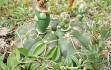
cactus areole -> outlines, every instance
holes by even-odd
[[[37,30],[41,33],[45,33],[46,32],[46,28],[47,28],[50,22],[50,14],[48,12],[48,8],[46,6],[47,1],[45,0],[37,0],[37,6],[36,13],[35,13],[38,19],[37,21],[36,19],[36,26]]]

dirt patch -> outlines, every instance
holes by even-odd
[[[4,54],[8,51],[10,50],[11,44],[14,39],[15,33],[15,31],[7,28],[0,28],[0,55]]]

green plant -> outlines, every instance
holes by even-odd
[[[33,50],[34,52],[35,48],[37,50],[34,46],[37,44],[44,43],[45,47],[43,52],[43,48],[40,55],[35,55],[41,57],[42,55],[42,59],[46,60],[46,64],[45,64],[47,66],[48,63],[47,62],[48,61],[52,63],[52,65],[51,67],[49,63],[48,69],[52,68],[50,69],[56,68],[61,69],[80,70],[84,69],[84,68],[92,70],[98,70],[105,66],[105,62],[103,59],[104,57],[102,53],[104,50],[105,49],[104,40],[106,40],[110,35],[111,34],[110,29],[108,24],[105,25],[106,27],[100,23],[94,23],[93,26],[89,26],[91,25],[87,22],[87,24],[83,24],[85,23],[80,21],[83,21],[87,18],[83,18],[83,20],[78,20],[77,18],[77,21],[73,21],[69,20],[70,18],[69,14],[64,12],[64,14],[61,14],[60,18],[55,19],[51,20],[50,24],[48,24],[52,27],[50,28],[45,29],[45,33],[43,34],[39,33],[35,28],[31,28],[35,25],[29,25],[28,27],[24,26],[23,29],[23,31],[21,27],[19,31],[18,29],[18,34],[22,41],[22,46],[26,48],[28,51]],[[48,68],[43,66],[45,65],[42,63],[42,67],[40,65],[40,68],[46,68]],[[80,14],[84,15],[85,13],[82,9],[82,13],[81,14],[79,10],[79,14]],[[75,44],[75,41],[78,41],[79,45]],[[96,42],[93,38],[93,37],[95,38],[96,36]],[[24,27],[25,27],[25,30],[27,31],[24,31]],[[28,28],[30,27],[31,29],[29,30]],[[66,17],[65,18],[65,19],[62,18]],[[99,36],[98,34],[99,32]],[[66,22],[67,21],[69,22]]]
[[[18,30],[18,34],[21,39],[22,43],[21,42],[21,46],[25,47],[28,52],[29,50],[28,54],[30,51],[30,55],[32,55],[35,49],[36,50],[39,52],[35,52],[36,54],[32,56],[41,57],[43,59],[42,61],[46,60],[50,62],[50,61],[54,62],[52,64],[59,66],[57,67],[64,70],[65,69],[78,69],[76,70],[80,69],[81,70],[82,67],[85,67],[89,69],[95,69],[99,70],[102,66],[99,67],[99,66],[96,68],[97,65],[98,65],[102,64],[95,61],[101,60],[99,61],[101,62],[102,60],[102,56],[99,55],[102,53],[99,53],[103,50],[97,50],[100,48],[101,49],[103,46],[98,45],[94,46],[96,43],[93,45],[91,44],[91,40],[89,39],[90,35],[88,36],[85,31],[83,31],[84,30],[86,29],[82,28],[83,30],[81,31],[84,33],[80,33],[82,32],[77,30],[74,29],[77,27],[81,27],[81,23],[80,26],[78,22],[71,22],[70,20],[70,23],[66,23],[70,25],[71,25],[69,29],[65,29],[61,27],[56,29],[56,30],[53,31],[49,29],[47,29],[45,34],[39,34],[36,30],[32,24],[27,26],[23,26],[23,28],[21,28]],[[79,44],[83,47],[80,49],[77,48],[79,47],[74,44],[75,37],[81,44]],[[43,49],[40,45],[41,50],[38,48],[36,48],[36,45],[42,43],[44,43],[45,47]],[[62,57],[64,58],[64,62],[62,66],[61,63],[58,62],[61,62]],[[26,57],[29,56],[29,55],[25,53],[27,52],[22,52],[26,54],[25,58]],[[77,62],[75,61],[74,57],[78,59],[78,61]],[[97,63],[96,67],[92,62],[93,62]],[[50,70],[50,67],[54,68],[54,66],[48,66]],[[61,26],[59,22],[58,21],[58,25],[60,25]],[[53,22],[55,21],[57,22],[58,20],[56,21],[56,20],[53,21],[52,19]],[[95,57],[90,57],[90,56],[94,56]],[[46,66],[48,63],[45,64]],[[41,66],[44,66],[44,63],[43,65]],[[49,23],[52,24],[53,24],[53,23]],[[95,53],[93,52],[96,51]],[[77,63],[78,62],[79,62],[79,64]],[[72,66],[74,65],[75,67]],[[81,30],[81,28],[79,29]],[[79,54],[76,54],[77,53]]]
[[[30,8],[26,6],[25,5],[24,3],[13,0],[9,1],[7,0],[3,1],[1,0],[0,5],[0,14],[1,12],[0,17],[0,21],[3,22],[5,22],[0,26],[6,26],[11,27],[11,28],[17,24],[18,25],[22,25],[28,22],[33,22],[33,19],[30,18],[32,18],[34,13],[31,8]]]
[[[19,36],[20,42],[18,46],[17,45],[18,48],[14,50],[14,52],[10,54],[8,58],[6,63],[3,63],[3,60],[5,56],[1,56],[0,58],[0,62],[2,63],[0,67],[3,70],[7,70],[7,69],[11,70],[15,70],[15,68],[17,68],[16,70],[98,70],[103,69],[105,70],[104,67],[107,66],[106,62],[110,60],[106,59],[104,59],[110,57],[106,54],[109,54],[110,49],[106,47],[105,43],[104,43],[111,34],[111,30],[110,25],[108,22],[105,24],[102,23],[104,19],[105,18],[101,18],[97,13],[92,17],[96,17],[92,19],[91,16],[89,14],[85,14],[89,12],[89,11],[86,6],[86,4],[85,2],[81,1],[75,0],[75,4],[77,3],[77,5],[74,5],[72,8],[76,12],[75,16],[71,16],[72,13],[73,15],[72,11],[70,12],[69,13],[63,10],[62,11],[58,10],[53,13],[51,9],[52,14],[56,14],[60,13],[61,14],[57,16],[56,19],[52,18],[50,18],[50,14],[47,10],[46,6],[42,4],[44,6],[40,6],[39,9],[37,7],[36,15],[35,24],[30,24],[19,27],[16,31],[18,38]],[[93,4],[87,0],[85,1],[89,3],[91,3],[91,8],[95,7],[96,4],[95,3]],[[43,3],[47,3],[43,0],[39,0]],[[11,61],[15,61],[16,62],[15,65],[11,65],[15,62],[11,62]],[[55,2],[51,0],[50,0],[52,5]],[[80,7],[78,6],[82,4],[85,4]],[[75,18],[74,22],[73,20],[72,22],[72,18]],[[101,5],[101,3],[98,2],[96,3]],[[68,2],[66,1],[59,1],[62,2]],[[87,17],[87,15],[90,16],[90,17]],[[25,11],[27,10],[23,10],[23,12]],[[99,8],[101,7],[96,6]],[[102,1],[103,3],[105,2],[103,1]],[[89,5],[89,4],[87,5],[88,7]],[[106,6],[106,4],[103,5]],[[65,9],[68,7],[64,8]],[[102,9],[103,10],[106,8]],[[89,0],[91,1],[93,0]]]

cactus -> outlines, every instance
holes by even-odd
[[[45,33],[46,31],[47,26],[48,27],[50,20],[50,13],[49,15],[48,10],[46,6],[47,1],[45,0],[41,0],[39,1],[37,0],[37,4],[36,17],[39,19],[37,20],[36,21],[36,27],[40,33]]]
[[[37,9],[36,11],[36,15],[38,19],[37,19],[35,24],[31,24],[26,27],[26,26],[22,28],[21,28],[17,31],[22,43],[23,48],[24,47],[31,52],[29,55],[32,55],[32,49],[33,49],[38,45],[36,44],[43,43],[44,43],[46,47],[46,49],[45,48],[44,50],[46,50],[45,54],[47,54],[48,57],[51,56],[49,57],[53,56],[53,57],[49,59],[52,59],[57,62],[60,61],[61,57],[64,57],[66,62],[67,64],[67,62],[70,58],[70,56],[74,54],[74,53],[78,51],[75,49],[78,49],[74,42],[75,38],[81,43],[80,45],[85,47],[79,48],[81,51],[81,49],[85,49],[89,50],[89,47],[90,43],[89,38],[86,38],[85,35],[78,30],[74,29],[79,27],[83,32],[84,32],[82,27],[78,26],[79,24],[79,23],[74,21],[70,21],[70,17],[68,13],[67,12],[63,12],[60,16],[60,18],[51,20],[51,23],[50,20],[50,15],[47,10],[47,13],[45,8],[44,10],[44,6],[42,9]],[[51,29],[46,28],[50,25],[51,27]],[[60,55],[55,54],[55,57],[54,55],[55,51]],[[36,26],[36,28],[33,27]],[[42,56],[44,55],[42,54],[41,54]],[[25,27],[25,32],[24,30]],[[60,47],[60,52],[59,50]],[[43,0],[39,0],[41,1]],[[85,38],[85,42],[84,40]],[[53,53],[50,53],[51,52]],[[51,55],[48,55],[49,54]],[[43,49],[42,50],[43,51]]]
[[[22,41],[23,47],[24,47],[30,51],[30,49],[35,47],[36,45],[36,44],[40,43],[44,43],[46,46],[46,50],[47,50],[46,54],[51,49],[56,46],[59,46],[60,48],[61,53],[60,58],[56,61],[60,61],[60,59],[62,56],[65,57],[66,61],[70,58],[70,56],[74,54],[74,53],[78,51],[75,49],[79,49],[78,48],[74,43],[75,38],[79,40],[78,41],[82,44],[79,45],[84,46],[84,48],[89,50],[89,47],[90,43],[89,39],[86,38],[85,35],[83,35],[80,31],[75,29],[75,27],[80,27],[81,31],[82,30],[84,29],[78,25],[82,25],[74,21],[70,21],[70,20],[66,18],[68,21],[69,22],[63,21],[65,20],[61,17],[58,19],[51,20],[51,22],[49,23],[51,27],[51,29],[44,29],[45,33],[43,34],[39,34],[39,32],[33,27],[37,24],[33,25],[35,24],[31,25],[33,24],[26,26],[28,27],[24,26],[22,27],[24,28],[20,28],[18,31],[18,34],[22,40],[23,42]],[[62,22],[66,23],[62,26],[61,26],[61,22]],[[69,26],[65,29],[63,26],[64,26],[67,25]],[[67,17],[68,14],[64,16],[65,17]],[[48,25],[43,25],[46,26]],[[25,29],[26,31],[23,30]],[[70,18],[69,16],[68,18]],[[29,29],[30,28],[32,29]],[[71,29],[68,29],[69,28]]]

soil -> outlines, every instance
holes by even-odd
[[[0,31],[0,55],[4,54],[8,51],[9,51],[10,46],[11,48],[11,43],[14,39],[15,33],[16,32],[8,28],[3,27],[5,28],[1,28]]]

